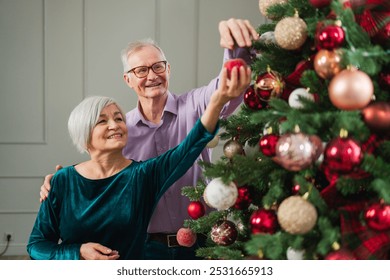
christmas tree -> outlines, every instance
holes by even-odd
[[[224,142],[224,156],[212,164],[203,163],[205,180],[201,180],[196,187],[183,187],[183,193],[192,201],[188,209],[191,219],[185,221],[184,228],[207,237],[206,246],[197,250],[197,256],[209,259],[390,259],[390,37],[390,3],[385,0],[259,0],[259,11],[270,20],[257,28],[261,38],[253,43],[257,56],[252,64],[253,82],[244,95],[244,103],[238,113],[223,121],[220,139]],[[216,210],[204,215],[204,203]]]

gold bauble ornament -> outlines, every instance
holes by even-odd
[[[321,49],[315,56],[313,64],[314,64],[314,68],[316,72],[321,78],[326,79],[330,79],[337,74],[342,70],[341,65],[340,66],[342,58],[339,51],[334,51],[323,49]]]
[[[278,4],[282,4],[287,3],[287,0],[259,0],[259,9],[261,14],[270,19],[273,19],[267,13],[267,9],[272,6]]]
[[[280,225],[283,230],[292,234],[304,234],[312,230],[316,223],[318,215],[315,207],[311,203],[304,199],[300,196],[290,196],[283,201],[279,206],[277,212],[277,218]]]
[[[305,22],[300,18],[296,15],[293,17],[287,17],[279,21],[276,26],[274,33],[275,39],[278,45],[282,48],[288,50],[296,50],[300,48],[305,42],[307,38],[307,26]]]
[[[236,155],[240,155],[244,153],[243,146],[237,141],[233,139],[230,139],[232,140],[228,140],[224,145],[223,150],[224,155],[228,158],[231,159]]]
[[[339,109],[344,110],[356,110],[361,109],[365,107],[369,104],[373,97],[374,89],[373,84],[369,76],[365,73],[354,68],[349,68],[351,69],[346,69],[337,74],[331,81],[328,88],[329,97],[333,105]]]

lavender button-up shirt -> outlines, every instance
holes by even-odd
[[[144,118],[137,107],[126,114],[127,127],[129,131],[128,138],[128,143],[123,152],[125,157],[138,161],[142,161],[160,155],[169,149],[174,147],[181,143],[203,113],[209,101],[212,94],[216,89],[218,85],[219,78],[215,78],[206,86],[194,89],[188,92],[178,95],[168,92],[168,98],[166,103],[161,121],[158,125],[151,123]],[[176,233],[178,229],[183,226],[183,221],[189,218],[187,211],[188,204],[190,203],[189,199],[181,194],[182,187],[187,186],[195,186],[201,177],[202,171],[196,162],[178,181],[169,188],[160,200],[151,219],[148,230],[149,233],[159,232],[170,233]],[[250,63],[253,53],[245,49],[238,48],[234,51],[225,50],[224,57],[224,61],[228,59],[240,57]],[[232,114],[241,103],[242,96],[229,102],[222,111],[220,117],[225,118]],[[211,162],[212,149],[205,148],[199,157],[201,161]]]

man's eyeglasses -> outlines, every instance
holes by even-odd
[[[130,70],[126,72],[128,73],[133,72],[135,76],[139,78],[143,78],[147,76],[149,73],[149,69],[153,69],[151,70],[156,74],[160,74],[165,72],[166,68],[167,61],[160,61],[151,65],[150,67],[146,66],[141,66],[133,68]]]

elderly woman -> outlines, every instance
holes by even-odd
[[[242,93],[251,81],[251,71],[248,67],[233,68],[230,81],[227,77],[227,70],[223,68],[219,86],[212,96],[205,112],[182,143],[158,157],[142,162],[126,159],[121,152],[127,142],[127,131],[123,110],[109,97],[91,97],[84,100],[72,111],[68,123],[69,133],[78,150],[88,152],[90,160],[60,169],[51,180],[52,189],[47,200],[43,202],[39,211],[26,249],[32,259],[142,259],[147,227],[153,211],[158,201],[165,191],[190,168],[206,145],[215,136],[220,112],[225,104]]]

